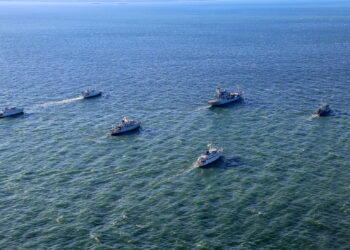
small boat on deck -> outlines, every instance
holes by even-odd
[[[221,157],[223,151],[224,150],[220,148],[220,149],[213,147],[212,144],[208,144],[208,150],[200,156],[197,159],[194,165],[196,166],[194,167],[198,167],[200,168],[205,167],[212,163],[216,161]]]
[[[81,92],[81,96],[85,99],[87,99],[95,97],[100,96],[102,95],[102,91],[97,90],[93,89],[91,89]]]
[[[321,106],[315,111],[315,115],[316,115],[320,117],[324,116],[328,116],[332,114],[332,109],[331,109],[329,104],[321,104]]]
[[[140,128],[140,126],[141,122],[137,121],[130,120],[126,117],[124,117],[121,124],[112,129],[110,135],[113,136],[119,135],[128,132],[133,131]]]
[[[22,108],[12,107],[8,107],[4,109],[5,110],[0,111],[0,118],[11,117],[19,115],[24,113],[24,109]]]
[[[241,100],[242,98],[242,92],[229,92],[225,89],[218,87],[217,87],[214,99],[208,101],[208,103],[212,106],[222,106],[229,103],[233,103]]]

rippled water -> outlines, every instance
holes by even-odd
[[[0,213],[0,248],[65,249],[150,249],[176,248],[181,249],[252,249],[256,248],[293,249],[350,249],[350,162],[349,158],[350,92],[350,5],[284,4],[259,5],[224,3],[176,3],[172,4],[74,5],[28,5],[12,4],[0,5],[0,106],[16,105],[25,107],[26,115],[13,119],[0,119]],[[207,108],[206,101],[211,98],[217,83],[234,90],[237,83],[245,93],[245,102],[223,108]],[[224,158],[210,169],[194,169],[191,164],[210,142],[224,148]],[[118,137],[107,137],[107,132],[125,115],[143,121],[140,132]],[[312,119],[311,114],[323,98],[336,110],[336,115],[326,118]],[[91,100],[78,99],[80,91],[91,87],[105,90],[104,97]]]

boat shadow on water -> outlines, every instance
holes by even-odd
[[[333,109],[329,116],[350,116],[350,113],[341,111],[339,110]]]

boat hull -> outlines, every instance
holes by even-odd
[[[240,101],[241,100],[241,96],[237,96],[231,99],[221,100],[212,100],[208,101],[209,104],[213,106],[224,106],[224,105]]]
[[[325,111],[317,111],[317,115],[321,117],[327,116],[331,115],[332,112],[329,110]]]
[[[100,96],[102,95],[102,92],[98,92],[100,93],[96,93],[88,95],[82,95],[84,99],[88,99]]]
[[[112,136],[116,136],[127,133],[133,131],[134,131],[140,128],[140,124],[138,124],[133,126],[132,126],[118,130],[113,132],[113,131],[109,134]]]
[[[323,107],[325,106],[322,106],[316,110],[315,114],[320,117],[328,116],[332,114],[332,110],[328,107],[330,106]]]
[[[329,116],[330,114],[330,112],[326,112],[328,113],[319,113],[318,116],[321,117]]]
[[[204,168],[209,166],[211,164],[215,162],[220,159],[221,155],[221,153],[218,154],[209,160],[208,159],[205,163],[199,164],[197,162],[196,167],[200,168]]]
[[[2,118],[13,117],[18,116],[24,114],[24,112],[22,111],[20,112],[19,112],[11,114],[0,114],[0,120]]]

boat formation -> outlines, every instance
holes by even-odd
[[[214,99],[208,101],[209,104],[213,106],[222,106],[231,103],[237,102],[241,100],[242,100],[242,92],[229,92],[225,89],[218,87],[217,87]]]
[[[225,89],[217,87],[214,99],[207,101],[212,106],[222,106],[226,104],[237,102],[243,99],[243,94],[241,91],[235,92],[229,92]],[[206,152],[199,156],[194,164],[195,166],[200,168],[205,167],[218,160],[221,156],[223,152],[223,149],[215,147],[208,143],[208,148]],[[120,135],[129,132],[139,129],[141,125],[140,121],[131,120],[127,117],[123,117],[121,123],[119,124],[110,131],[109,135],[114,136]],[[8,107],[1,111],[0,112],[0,118],[11,117],[19,115],[24,113],[24,109],[15,107]],[[319,108],[315,111],[314,115],[321,117],[331,115],[333,111],[331,109],[329,104],[321,104]],[[81,98],[86,99],[101,96],[103,92],[95,89],[90,89],[85,91],[81,92]]]

